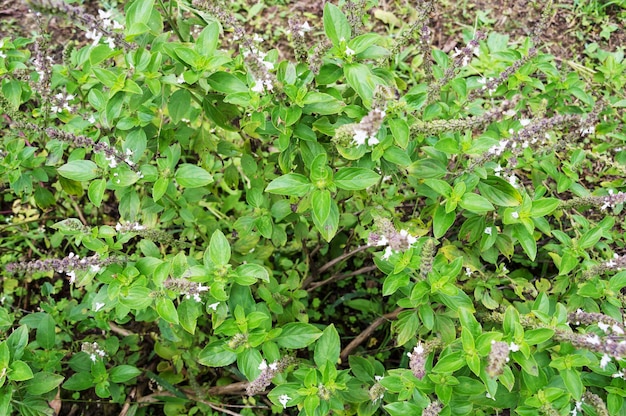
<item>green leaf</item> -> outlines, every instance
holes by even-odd
[[[246,264],[243,264],[237,267],[236,272],[235,282],[241,285],[248,286],[257,283],[258,280],[268,283],[270,282],[269,274],[266,268],[258,264],[250,263]]]
[[[570,369],[565,369],[560,371],[560,375],[564,383],[566,388],[572,395],[576,401],[580,401],[581,399],[584,387],[582,381],[580,373],[578,371]]]
[[[517,238],[521,245],[524,251],[532,261],[535,259],[537,252],[537,247],[536,242],[533,235],[527,229],[524,225],[520,224],[513,224],[513,237]]]
[[[338,188],[348,190],[360,190],[365,189],[379,182],[380,176],[371,170],[364,168],[349,167],[347,168],[341,168],[336,174],[333,181]]]
[[[404,149],[408,146],[409,138],[409,126],[405,119],[400,118],[398,119],[392,119],[388,121],[389,126],[395,142],[400,148]]]
[[[212,234],[209,246],[209,258],[214,266],[221,267],[226,265],[229,263],[231,255],[231,249],[230,244],[221,230],[218,229]]]
[[[26,391],[31,394],[37,396],[51,391],[55,389],[64,380],[63,376],[47,372],[42,371],[42,372],[35,373],[33,378],[26,382]]]
[[[466,365],[465,359],[465,353],[462,351],[457,351],[449,354],[444,357],[439,359],[436,364],[431,371],[438,373],[451,373],[461,368]]]
[[[459,204],[462,208],[467,210],[471,212],[479,214],[494,210],[494,206],[484,197],[474,193],[468,192],[469,193],[464,193],[459,202]]]
[[[594,227],[583,234],[580,238],[578,245],[581,249],[588,249],[594,246],[601,238],[604,231],[603,227]]]
[[[94,162],[87,160],[74,160],[63,165],[57,169],[58,173],[65,178],[77,181],[88,181],[95,178],[99,175],[98,167]]]
[[[56,338],[55,327],[55,322],[51,315],[44,313],[41,319],[37,328],[36,335],[36,340],[41,348],[50,349],[54,347]]]
[[[191,106],[191,93],[185,89],[181,89],[176,91],[169,96],[167,105],[170,118],[173,123],[177,123],[181,121],[188,113]]]
[[[535,328],[537,329],[532,329],[524,332],[524,340],[530,345],[536,345],[551,339],[555,332],[555,330],[548,328]]]
[[[339,220],[339,211],[336,203],[331,196],[330,191],[317,189],[312,193],[311,200],[311,204],[313,221],[318,231],[327,242],[330,242],[336,233],[338,228]]]
[[[31,368],[24,361],[18,360],[12,363],[10,367],[11,371],[8,376],[9,379],[15,381],[24,381],[33,378],[33,374]]]
[[[106,179],[100,179],[93,181],[89,184],[88,193],[89,200],[97,207],[100,207],[106,188]]]
[[[225,349],[223,342],[219,341],[207,345],[198,355],[198,362],[203,365],[210,367],[224,367],[234,362],[237,358],[237,354],[231,351]]]
[[[324,31],[334,46],[338,46],[343,39],[344,43],[349,41],[351,37],[351,27],[346,17],[338,7],[328,2],[324,5],[323,17]]]
[[[213,177],[204,169],[198,166],[191,164],[181,164],[177,170],[175,176],[176,181],[181,187],[188,188],[195,188],[207,185],[213,182]]]
[[[170,178],[160,177],[154,182],[152,193],[153,201],[156,202],[163,197],[162,196],[166,193],[166,192],[170,183]]]
[[[385,279],[383,283],[383,296],[389,296],[396,292],[399,289],[408,285],[410,280],[408,274],[404,273],[394,274],[388,275]]]
[[[353,63],[344,65],[344,73],[348,83],[357,93],[361,98],[366,106],[370,106],[373,98],[373,93],[378,79],[373,75],[370,69],[367,65],[359,63]]]
[[[194,334],[197,324],[197,318],[202,315],[200,304],[194,300],[185,300],[181,302],[177,309],[180,324],[185,330],[191,334]]]
[[[445,205],[439,205],[437,208],[433,217],[433,231],[434,237],[438,239],[442,237],[454,223],[456,216],[456,211],[452,211],[448,213],[446,213]]]
[[[290,173],[279,177],[270,182],[266,188],[265,192],[282,195],[301,197],[313,189],[313,185],[309,181],[307,177],[300,174]]]
[[[134,366],[128,365],[119,365],[109,370],[109,377],[112,382],[117,383],[123,383],[128,381],[142,373],[143,372]]]
[[[153,10],[154,0],[135,0],[128,8],[126,14],[126,34],[129,36],[136,36],[151,30],[148,25]]]
[[[330,324],[323,332],[321,336],[316,343],[314,353],[314,360],[318,367],[322,367],[324,364],[328,363],[333,366],[335,366],[339,360],[340,350],[340,339],[337,331],[333,324]]]
[[[209,77],[208,76],[207,81],[212,88],[217,91],[225,94],[242,93],[248,93],[248,87],[246,84],[233,74],[228,72],[219,71],[214,73]]]
[[[478,184],[478,188],[482,196],[497,206],[503,206],[510,207],[519,206],[523,199],[518,190],[502,178],[494,176],[491,176],[486,179],[482,180]]]
[[[306,114],[316,113],[322,115],[339,114],[345,105],[343,101],[339,100],[333,96],[329,94],[311,91],[307,93],[303,101],[304,106],[302,111]]]
[[[317,340],[321,336],[322,332],[314,326],[310,324],[299,322],[293,322],[285,325],[280,334],[275,340],[280,347],[291,349],[297,349],[304,348]]]
[[[198,36],[195,43],[194,48],[205,57],[210,57],[216,51],[219,40],[220,35],[219,31],[219,26],[216,21],[211,21],[201,32]]]
[[[146,287],[138,286],[133,286],[128,290],[128,294],[125,296],[120,296],[119,300],[121,304],[125,306],[134,310],[140,310],[144,309],[148,307],[152,304],[153,299],[151,296],[152,291]]]
[[[89,373],[83,372],[78,373],[74,374],[64,383],[62,387],[67,390],[74,391],[80,391],[89,389],[95,385],[93,376]]]
[[[155,300],[155,305],[158,315],[166,321],[174,324],[178,324],[179,322],[178,314],[175,306],[172,300],[164,297],[160,297]]]
[[[560,200],[555,198],[544,198],[532,202],[532,208],[530,213],[531,217],[536,218],[543,217],[548,215],[552,213],[560,204]]]

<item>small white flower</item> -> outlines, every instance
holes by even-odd
[[[105,305],[105,303],[96,302],[94,307],[94,311],[97,312],[102,309]]]
[[[469,277],[471,277],[472,273],[472,270],[468,267],[466,267],[465,270],[465,275]]]
[[[603,354],[603,355],[600,362],[600,366],[603,371],[606,367],[611,361],[611,357],[607,354]]]
[[[530,124],[531,120],[529,119],[521,119],[520,122],[520,124],[524,127]]]
[[[370,136],[367,143],[369,146],[373,146],[379,143],[379,140],[374,136]]]
[[[624,330],[618,325],[617,324],[613,324],[611,327],[612,331],[616,334],[622,335],[624,334]]]
[[[393,253],[393,252],[390,246],[387,246],[381,258],[384,260],[386,260],[390,258]]]
[[[357,146],[365,144],[367,139],[368,139],[368,135],[367,131],[364,130],[359,128],[354,128],[353,131],[354,135],[353,136],[353,141]]]
[[[492,235],[492,227],[485,227],[484,232],[484,233],[488,235]]]
[[[269,368],[274,371],[276,371],[278,368],[278,363],[276,362],[269,364]]]
[[[220,302],[215,302],[217,303],[210,304],[209,303],[208,308],[214,310],[212,311],[216,311],[218,306]]]
[[[512,352],[516,352],[520,350],[520,346],[513,342],[511,342],[509,346],[509,350]]]
[[[285,394],[284,394],[280,396],[279,396],[278,400],[281,405],[285,408],[289,400],[292,398]]]
[[[93,352],[91,355],[90,353],[90,359],[93,361],[91,362],[95,362],[97,358],[95,354]]]
[[[348,47],[346,47],[345,53],[347,56],[351,56],[355,54],[355,51]]]
[[[261,82],[256,82],[252,88],[250,89],[254,92],[260,93],[264,92],[263,83]]]
[[[185,83],[184,75],[182,74],[181,74],[176,78],[175,82],[178,84],[182,84]]]
[[[519,218],[519,213],[516,211],[515,211],[511,214],[512,218],[517,219]]]
[[[106,39],[105,37],[104,43],[108,45],[110,49],[114,49],[115,47],[115,40],[111,37],[107,37]]]
[[[75,282],[76,278],[76,276],[75,271],[68,271],[70,272],[66,272],[66,273],[69,278],[69,283],[72,284]]]
[[[603,332],[608,333],[609,325],[605,323],[601,322],[598,322],[597,325]]]
[[[375,380],[377,381],[381,381],[383,378],[383,376],[375,375]]]
[[[261,360],[263,361],[259,364],[258,369],[263,371],[264,370],[268,368],[266,360]]]

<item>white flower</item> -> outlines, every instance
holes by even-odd
[[[469,277],[471,277],[472,273],[472,270],[468,267],[466,267],[465,270],[465,275]]]
[[[94,311],[97,312],[102,309],[105,305],[105,303],[96,302],[94,307]]]
[[[516,352],[520,350],[520,346],[513,342],[511,342],[509,346],[509,350],[513,352]]]
[[[69,283],[72,284],[75,282],[76,278],[76,276],[75,271],[68,271],[70,272],[66,272],[66,273],[69,278]]]
[[[184,75],[182,74],[181,74],[176,78],[175,82],[178,84],[182,84],[185,83]]]
[[[106,43],[109,47],[110,49],[114,49],[115,47],[115,40],[111,37],[107,37],[106,39],[105,37],[104,43]]]
[[[373,146],[379,143],[379,140],[374,136],[370,136],[368,140],[368,144],[369,146]]]
[[[266,360],[261,360],[263,361],[259,364],[258,369],[263,371],[264,370],[268,368]]]
[[[383,376],[375,375],[375,380],[377,381],[381,381],[383,378]]]
[[[521,119],[520,122],[520,124],[524,127],[530,124],[531,120],[529,119]]]
[[[285,394],[284,394],[280,396],[279,396],[278,400],[281,405],[285,408],[289,400],[292,398]]]
[[[269,368],[274,371],[276,371],[278,368],[278,363],[276,362],[269,364]]]
[[[351,56],[355,54],[355,51],[348,47],[346,47],[345,53],[347,56]]]
[[[384,260],[386,260],[390,258],[393,253],[393,252],[390,246],[387,246],[381,258]]]
[[[609,325],[605,323],[601,322],[598,322],[597,325],[603,332],[608,333]]]
[[[210,304],[209,303],[208,308],[214,310],[212,311],[216,311],[218,306],[220,302],[215,302],[217,303]]]
[[[367,131],[364,130],[359,128],[354,128],[353,131],[354,135],[353,136],[353,141],[357,146],[365,144],[367,139],[368,139],[368,135]]]
[[[484,232],[485,234],[492,235],[492,227],[485,227]]]
[[[511,214],[512,218],[517,219],[519,218],[519,213],[516,211],[515,211]]]
[[[611,357],[607,354],[603,354],[603,355],[600,362],[600,368],[604,370],[608,364],[609,363],[611,362]]]
[[[622,335],[624,334],[624,330],[618,325],[617,324],[613,324],[611,327],[612,331],[617,334]]]
[[[90,359],[94,362],[95,362],[97,358],[95,354],[91,353],[93,354],[90,354]]]
[[[261,82],[256,82],[252,88],[250,89],[254,92],[260,93],[264,92],[263,83]]]

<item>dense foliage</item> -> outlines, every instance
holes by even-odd
[[[291,46],[268,50],[273,33],[254,32],[222,2],[132,0],[123,8],[101,9],[96,16],[61,0],[37,0],[31,4],[43,15],[62,16],[85,32],[86,42],[67,42],[62,53],[54,55],[47,33],[3,39],[0,45],[1,108],[4,112],[0,166],[3,223],[0,259],[4,266],[0,312],[0,414],[45,415],[75,413],[140,415],[145,414],[441,415],[500,414],[506,409],[519,415],[624,414],[626,348],[622,290],[626,285],[623,214],[626,161],[624,122],[624,53],[588,48],[593,70],[579,70],[542,51],[541,34],[554,11],[547,6],[527,40],[468,28],[460,48],[447,53],[432,46],[428,18],[433,4],[422,1],[400,31],[372,31],[368,2],[325,4],[318,23],[294,15],[287,28]]]

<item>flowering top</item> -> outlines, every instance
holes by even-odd
[[[409,234],[408,231],[403,229],[398,232],[389,220],[384,219],[380,221],[379,229],[380,227],[382,233],[370,233],[368,240],[368,244],[374,246],[387,246],[382,259],[387,259],[396,251],[404,251],[411,247],[417,240],[417,238]]]

